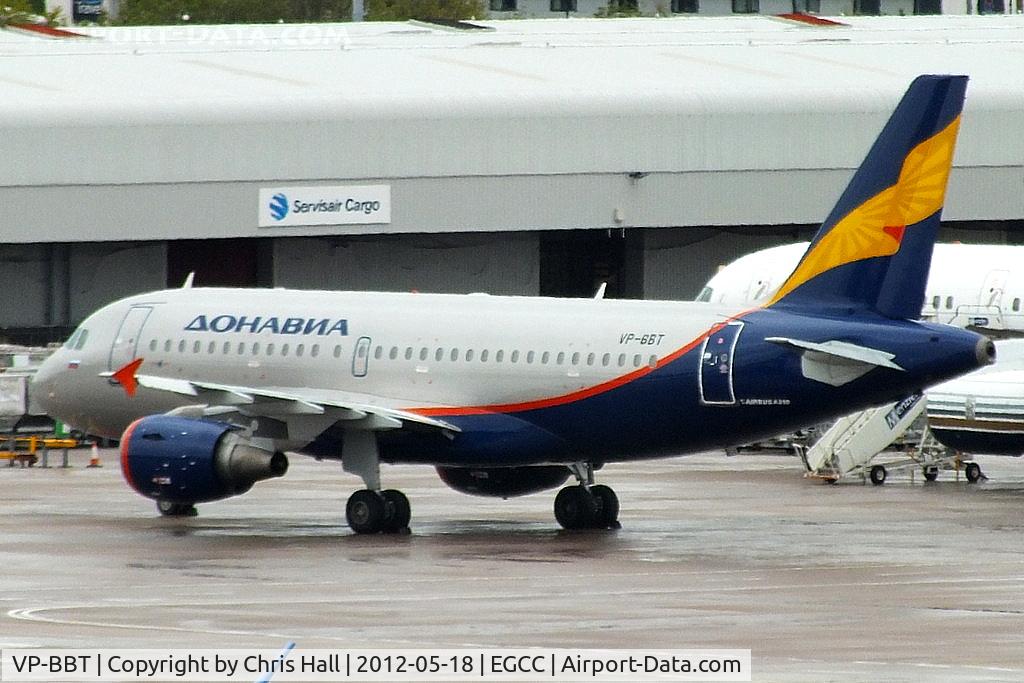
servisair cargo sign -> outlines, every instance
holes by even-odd
[[[280,227],[349,224],[383,224],[391,222],[390,185],[361,185],[357,186],[329,186],[261,188],[259,192],[259,227]]]

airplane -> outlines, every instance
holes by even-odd
[[[432,464],[446,484],[463,493],[506,498],[564,486],[554,498],[554,517],[565,529],[618,528],[619,501],[613,489],[594,480],[604,463],[671,456],[737,445],[901,397],[993,362],[993,342],[972,331],[917,320],[925,294],[925,279],[944,200],[967,82],[966,76],[920,76],[914,80],[802,259],[773,299],[756,309],[678,302],[407,293],[381,293],[185,287],[131,296],[93,312],[35,375],[36,394],[51,414],[89,433],[120,439],[121,466],[128,484],[169,516],[195,514],[195,505],[244,493],[257,481],[285,474],[288,451],[336,461],[365,484],[347,499],[346,519],[354,533],[407,532],[412,510],[403,492],[382,488],[380,463]]]
[[[1024,333],[1024,271],[1018,267],[1024,260],[1024,245],[977,245],[954,243],[935,245],[921,317],[926,320],[975,329],[989,335],[1012,336]],[[696,299],[723,305],[750,306],[762,303],[768,299],[791,271],[807,248],[806,241],[763,249],[743,256],[723,267],[709,280]]]
[[[997,342],[999,363],[932,387],[928,392],[927,414],[930,431],[940,443],[956,451],[975,454],[1021,456],[1024,452],[1024,339],[1005,339]]]

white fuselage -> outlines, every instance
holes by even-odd
[[[1024,271],[1019,267],[1024,261],[1024,246],[1003,245],[935,244],[922,315],[923,319],[962,327],[972,326],[995,331],[1002,330],[1024,332]],[[766,303],[794,268],[807,248],[807,243],[796,243],[766,249],[743,256],[724,267],[710,279],[700,296],[700,300],[727,306],[742,307]]]
[[[176,289],[131,298],[106,307],[87,319],[68,345],[58,351],[48,366],[62,370],[62,386],[54,386],[46,368],[37,379],[53,412],[77,427],[113,437],[138,416],[171,409],[185,400],[143,392],[137,400],[129,400],[117,389],[99,402],[83,400],[84,392],[94,392],[97,373],[115,370],[136,356],[145,359],[140,373],[283,390],[301,387],[305,396],[327,400],[338,392],[390,407],[409,410],[446,406],[493,406],[541,401],[582,391],[643,371],[691,343],[736,310],[696,303],[419,294],[276,290]],[[78,344],[78,334],[87,335],[84,344]]]

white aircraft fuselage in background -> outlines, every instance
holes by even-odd
[[[411,510],[404,494],[381,488],[380,461],[433,464],[447,484],[463,492],[507,497],[559,486],[571,473],[579,484],[563,488],[555,498],[555,518],[567,528],[616,526],[619,502],[610,487],[594,483],[594,471],[607,462],[674,455],[735,445],[898,398],[993,361],[991,341],[966,330],[911,320],[920,309],[928,260],[937,234],[967,78],[925,75],[915,80],[805,255],[772,303],[757,309],[689,302],[622,301],[456,295],[185,288],[148,293],[110,304],[87,318],[67,344],[44,363],[34,379],[38,397],[53,415],[83,430],[121,439],[122,469],[128,482],[167,514],[193,514],[195,504],[243,493],[258,480],[284,474],[286,450],[341,460],[344,469],[360,476],[367,487],[350,496],[345,515],[356,532],[399,531],[407,526]]]
[[[981,329],[988,333],[1024,334],[1024,245],[983,245],[950,243],[935,245],[922,313],[923,320]],[[808,243],[801,242],[763,249],[743,256],[724,266],[707,283],[696,300],[730,306],[755,306],[764,303],[786,279],[807,249]]]

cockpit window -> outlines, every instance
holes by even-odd
[[[704,287],[696,299],[696,301],[701,302],[710,302],[713,294],[713,289],[709,287]]]
[[[81,350],[87,342],[89,332],[87,329],[79,328],[67,340],[64,345],[65,348],[71,350]]]

